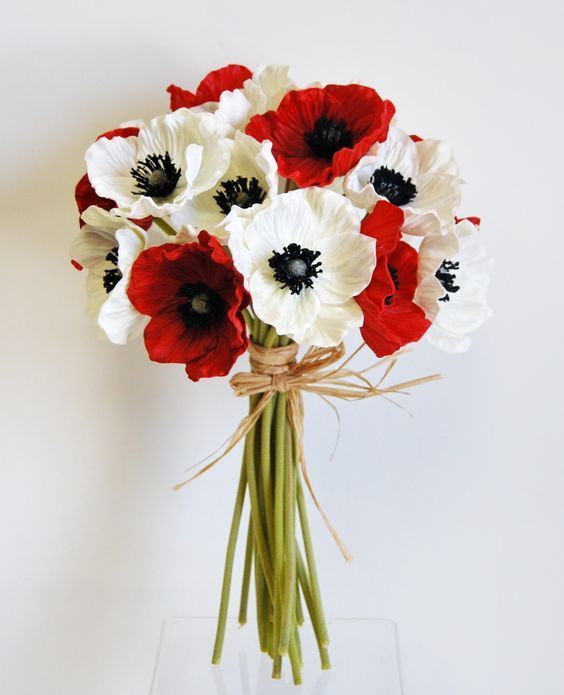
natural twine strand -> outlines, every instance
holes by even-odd
[[[275,393],[287,392],[287,418],[295,432],[298,449],[298,458],[303,477],[314,502],[330,532],[346,560],[352,560],[351,555],[319,503],[308,473],[303,445],[303,417],[304,413],[302,391],[313,393],[324,399],[335,398],[346,400],[359,400],[376,396],[387,396],[406,392],[409,388],[442,378],[437,374],[385,387],[381,385],[393,368],[402,352],[385,358],[360,371],[351,370],[347,366],[360,350],[363,344],[346,359],[343,344],[327,348],[310,348],[300,361],[296,360],[299,347],[295,342],[286,346],[269,348],[249,343],[249,354],[251,371],[234,374],[229,383],[237,397],[248,397],[258,394],[263,394],[251,413],[242,419],[237,428],[222,449],[221,453],[195,474],[175,487],[179,489],[206,472],[220,461],[251,431]],[[375,385],[364,375],[372,369],[386,365],[385,372]]]

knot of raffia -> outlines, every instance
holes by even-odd
[[[296,359],[299,348],[298,344],[292,343],[285,346],[268,348],[251,343],[248,349],[251,372],[237,374],[231,379],[230,384],[237,396],[243,396],[270,391],[279,392],[285,392],[292,388],[292,381],[289,377],[295,368],[297,363]]]
[[[296,389],[319,392],[319,385],[328,377],[332,378],[349,376],[352,372],[327,371],[327,368],[339,361],[344,355],[344,348],[342,344],[329,348],[311,348],[298,363],[297,358],[299,347],[295,342],[282,347],[264,347],[250,343],[249,348],[249,355],[251,371],[238,373],[231,378],[230,383],[235,395],[239,397],[248,397],[252,395],[291,391]],[[343,396],[336,393],[330,394],[325,395]],[[338,386],[335,381],[332,386]]]
[[[442,378],[437,374],[383,387],[384,381],[392,370],[402,352],[382,359],[361,370],[353,370],[347,366],[362,348],[363,344],[344,360],[345,350],[343,344],[326,348],[311,347],[298,362],[297,357],[299,346],[295,343],[280,347],[264,347],[250,343],[249,350],[251,372],[236,373],[229,382],[236,396],[241,397],[261,396],[247,416],[242,419],[235,431],[214,459],[189,478],[174,487],[178,489],[200,476],[218,463],[245,437],[252,431],[270,401],[276,393],[287,392],[287,418],[296,435],[298,459],[304,480],[316,506],[345,559],[350,560],[351,555],[327,517],[316,496],[308,473],[303,446],[303,391],[316,394],[331,405],[330,398],[346,400],[359,400],[376,396],[388,397],[395,394],[405,393],[408,388]],[[385,365],[384,373],[375,385],[366,377],[366,372]]]

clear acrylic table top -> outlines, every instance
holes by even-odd
[[[402,695],[396,624],[387,620],[330,619],[328,623],[331,641],[330,652],[333,668],[329,671],[321,671],[314,636],[308,624],[301,630],[304,662],[303,685],[293,686],[289,664],[285,664],[282,680],[272,681],[270,659],[259,651],[255,620],[241,628],[234,619],[228,622],[222,662],[220,666],[211,664],[211,656],[216,624],[215,618],[171,618],[164,622],[152,687],[150,695]]]

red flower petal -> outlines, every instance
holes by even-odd
[[[109,211],[116,206],[114,201],[97,195],[90,182],[86,173],[78,182],[75,188],[75,199],[80,215],[91,205],[95,205]],[[84,224],[81,218],[79,221],[81,228]]]
[[[401,230],[404,220],[404,214],[401,209],[387,201],[378,201],[372,212],[366,216],[362,222],[361,228],[361,232],[366,235],[376,239],[376,251],[378,257],[384,254],[389,254],[396,248],[401,236]]]
[[[188,377],[195,381],[202,377],[223,376],[227,374],[240,354],[247,349],[248,339],[242,310],[248,305],[250,298],[244,287],[243,278],[235,268],[232,260],[216,238],[203,231],[196,242],[185,244],[166,244],[144,250],[133,265],[128,291],[129,299],[141,313],[152,316],[145,330],[145,344],[151,359],[158,362],[185,363]],[[198,327],[186,323],[180,310],[187,300],[179,291],[187,284],[200,284],[222,299],[223,314],[211,325]]]
[[[348,172],[370,148],[375,142],[385,140],[395,108],[391,102],[382,100],[373,89],[359,85],[329,85],[324,88],[312,88],[291,91],[283,98],[277,110],[253,117],[246,128],[246,133],[260,141],[271,140],[273,144],[272,152],[278,163],[279,170],[282,176],[293,180],[301,187],[316,185],[328,185],[337,177]],[[326,119],[333,124],[342,125],[352,146],[344,146],[327,156],[322,156],[314,151],[306,139],[314,130],[319,119]]]
[[[231,64],[208,73],[200,83],[195,93],[183,89],[175,85],[170,85],[167,89],[170,95],[170,106],[172,111],[184,107],[189,108],[209,102],[218,102],[222,92],[241,88],[246,80],[252,77],[252,73],[246,66]]]
[[[472,216],[461,218],[455,216],[455,223],[457,224],[462,221],[466,221],[466,220],[470,222],[475,226],[479,228],[481,223],[481,219],[480,217]]]
[[[361,333],[367,345],[380,357],[392,354],[405,345],[420,339],[428,329],[431,324],[422,309],[414,303],[413,299],[417,285],[417,271],[418,255],[416,250],[404,242],[400,242],[389,256],[379,256],[377,264],[371,283],[357,299],[364,313],[364,323],[361,329]]]

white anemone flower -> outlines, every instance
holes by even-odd
[[[238,130],[231,144],[229,166],[214,186],[185,203],[183,207],[170,218],[174,228],[188,230],[195,236],[204,229],[224,241],[228,238],[225,226],[235,214],[252,214],[256,206],[268,203],[278,192],[277,165],[271,151],[272,145],[270,141],[260,142]]]
[[[243,130],[253,115],[276,109],[285,95],[290,91],[298,88],[290,78],[288,66],[274,65],[266,65],[258,67],[252,77],[246,80],[242,88],[222,93],[218,104],[206,105],[206,108],[213,108],[217,116],[221,118],[235,128]]]
[[[349,330],[363,324],[363,313],[354,298],[369,284],[376,264],[375,241],[360,233],[360,222],[363,212],[357,209],[345,198],[331,191],[315,187],[297,190],[277,196],[268,207],[259,209],[252,217],[236,216],[228,225],[230,249],[237,267],[243,275],[252,297],[253,310],[261,320],[274,326],[278,334],[289,336],[297,342],[326,347],[338,344]]]
[[[426,334],[427,339],[438,348],[451,353],[464,352],[470,347],[471,340],[468,334],[481,326],[492,314],[491,308],[487,305],[486,292],[490,278],[490,272],[493,262],[487,255],[485,250],[474,237],[476,227],[469,219],[459,220],[455,226],[458,248],[452,255],[444,257],[435,274],[437,280],[441,287],[434,295],[429,291],[422,293],[418,290],[415,299],[433,322]],[[423,241],[422,246],[433,244],[435,240],[430,237]],[[435,253],[435,261],[440,254]]]
[[[405,233],[421,235],[440,232],[441,228],[452,228],[454,213],[460,202],[461,186],[457,164],[449,144],[438,140],[423,140],[416,142],[407,134],[398,128],[391,126],[386,142],[376,143],[347,176],[345,182],[345,192],[355,205],[371,210],[379,200],[385,199],[403,209],[405,217],[403,229]]]
[[[185,108],[157,117],[140,128],[138,136],[106,138],[102,137],[88,148],[86,158],[88,176],[97,194],[115,201],[120,213],[125,216],[139,219],[149,215],[163,217],[174,213],[188,200],[214,185],[225,171],[229,162],[229,140],[232,130],[225,122],[209,113],[195,113]]]
[[[446,259],[453,258],[458,253],[459,247],[458,237],[453,231],[445,234],[431,234],[424,237],[418,247],[418,262],[417,287],[414,300],[425,312],[426,316],[431,322],[435,321],[441,307],[442,300],[445,295],[445,289],[437,273]],[[415,247],[419,240],[414,237],[403,237]]]
[[[87,303],[87,311],[90,317],[94,319],[110,341],[117,344],[124,344],[141,333],[148,319],[137,311],[128,299],[127,290],[132,265],[138,256],[147,247],[147,232],[130,221],[111,214],[96,206],[91,206],[83,213],[82,218],[85,223],[70,248],[70,253],[74,263],[87,269],[88,275],[86,283]]]

